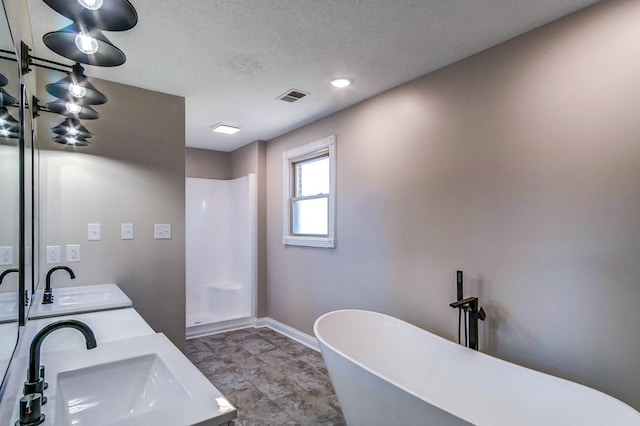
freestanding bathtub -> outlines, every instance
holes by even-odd
[[[619,426],[640,425],[640,413],[613,397],[582,385],[522,367],[464,347],[395,318],[379,313],[357,310],[341,310],[325,314],[315,322],[314,330],[347,423],[351,426],[392,425],[476,425],[480,426],[549,425],[614,425]]]

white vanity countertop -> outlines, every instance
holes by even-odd
[[[77,370],[121,362],[127,363],[129,358],[137,358],[155,354],[183,387],[188,397],[162,406],[158,409],[148,410],[132,419],[120,420],[110,424],[133,424],[137,426],[176,425],[222,425],[236,418],[236,410],[196,367],[161,333],[155,333],[151,328],[133,308],[113,310],[32,320],[28,321],[20,340],[20,346],[12,363],[4,396],[0,405],[0,424],[13,425],[18,417],[18,408],[27,369],[29,346],[34,335],[46,325],[60,320],[73,319],[86,323],[94,331],[98,347],[87,351],[82,333],[72,329],[56,330],[44,339],[41,348],[41,364],[46,366],[46,377],[49,387],[44,394],[50,399],[41,411],[47,416],[43,426],[63,424],[60,414],[65,411],[55,412],[56,406],[62,407],[62,398],[57,399],[57,378],[72,374],[77,374]]]
[[[25,331],[26,340],[30,342],[35,334],[45,326],[51,323],[63,320],[74,319],[86,323],[94,333],[98,344],[129,338],[155,334],[155,332],[137,312],[133,307],[113,310],[37,319],[29,321]],[[41,348],[41,353],[60,350],[78,351],[86,350],[83,335],[76,330],[67,328],[58,330],[46,337],[43,341]]]
[[[43,426],[60,424],[61,413],[55,413],[56,409],[63,405],[58,399],[57,378],[60,373],[68,374],[85,368],[139,357],[152,354],[158,355],[162,361],[184,388],[188,397],[173,402],[162,407],[144,412],[132,418],[107,423],[113,426],[117,424],[143,426],[172,425],[215,425],[224,424],[236,418],[236,410],[224,397],[174,345],[161,333],[154,334],[104,343],[91,350],[71,351],[54,351],[41,354],[41,361],[46,367],[49,386],[45,393],[48,398],[47,404],[43,407],[42,412],[46,417]],[[11,424],[18,418],[17,401]],[[91,394],[91,386],[100,386],[93,383],[87,383],[87,393]],[[103,419],[97,419],[91,425],[99,425]]]
[[[36,291],[33,301],[28,314],[29,319],[32,319],[64,315],[107,310],[121,308],[132,307],[132,302],[128,296],[114,283],[108,284],[88,285],[69,287],[53,288],[53,303],[49,304],[42,304],[43,294],[44,290],[40,289]]]

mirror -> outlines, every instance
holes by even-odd
[[[19,229],[20,199],[20,187],[19,111],[18,102],[20,98],[19,69],[14,54],[1,52],[0,57],[0,90],[0,166],[0,274],[5,273],[0,288],[0,375],[4,378],[17,341],[19,325],[18,293],[19,275],[16,271],[19,267],[20,233]],[[9,52],[14,52],[14,46],[3,8],[0,20],[0,49]]]

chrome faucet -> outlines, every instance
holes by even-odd
[[[71,280],[76,278],[74,273],[69,267],[63,266],[58,266],[50,269],[46,276],[46,284],[43,296],[42,304],[49,304],[53,303],[53,296],[51,286],[51,277],[52,273],[58,270],[64,270],[69,273]]]
[[[15,268],[11,268],[4,271],[0,274],[0,285],[1,285],[4,279],[8,274],[13,273],[19,273],[19,269]]]
[[[47,400],[43,393],[47,386],[45,379],[44,366],[40,366],[40,351],[43,340],[51,333],[62,328],[73,328],[79,331],[84,335],[87,349],[94,349],[97,345],[94,333],[88,325],[82,322],[75,320],[62,320],[47,325],[40,330],[34,337],[31,343],[29,353],[29,364],[27,376],[27,380],[24,384],[24,396],[20,402],[20,420],[19,425],[37,425],[43,423],[45,416],[41,412],[41,405],[46,404]]]

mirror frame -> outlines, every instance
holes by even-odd
[[[20,125],[19,148],[19,244],[19,262],[18,267],[19,271],[18,292],[18,322],[20,327],[26,325],[25,304],[25,273],[26,259],[25,252],[26,248],[25,239],[26,231],[25,208],[25,143],[25,128],[24,124],[26,108],[26,88],[21,82],[20,87],[20,95],[19,118]]]

